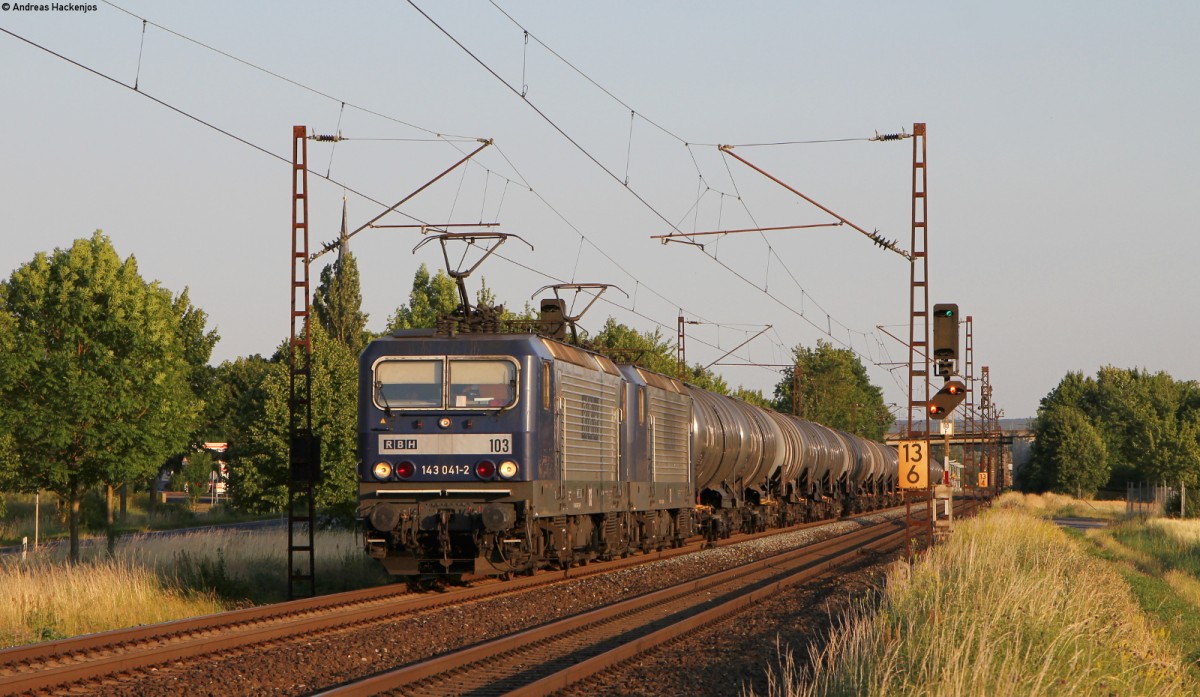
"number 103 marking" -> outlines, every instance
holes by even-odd
[[[911,489],[926,488],[928,484],[928,441],[901,441],[897,443],[899,456],[898,461],[899,468],[898,477],[901,489]]]

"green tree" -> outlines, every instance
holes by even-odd
[[[15,322],[12,331],[13,350],[0,354],[0,413],[17,449],[18,476],[29,484],[55,492],[67,502],[70,510],[70,558],[79,560],[79,503],[85,490],[105,482],[127,482],[156,475],[159,465],[173,452],[182,450],[195,426],[197,407],[189,381],[189,366],[181,346],[179,321],[170,292],[141,278],[134,257],[121,261],[108,238],[98,231],[88,240],[78,240],[68,249],[39,254],[18,269],[0,287],[0,304]]]
[[[493,290],[487,286],[486,277],[481,277],[481,288],[476,292],[476,305],[480,307],[495,307],[501,305],[498,301]],[[501,316],[502,320],[523,320],[527,321],[536,320],[539,314],[527,300],[521,312],[515,312],[506,306]]]
[[[678,378],[678,363],[676,347],[664,337],[661,328],[643,332],[618,322],[610,316],[600,331],[587,342],[587,347],[609,357],[619,363],[633,364],[651,371]],[[683,380],[697,387],[722,394],[729,394],[729,388],[724,379],[697,363],[687,368]]]
[[[357,501],[357,356],[341,343],[330,339],[318,323],[313,323],[312,399],[313,431],[321,440],[321,463],[322,481],[316,491],[316,505],[346,515],[351,514]],[[276,361],[266,365],[262,381],[254,390],[254,399],[262,399],[262,415],[251,422],[230,454],[230,494],[235,506],[244,510],[263,512],[280,510],[285,506],[288,476],[288,405],[289,377],[286,362]]]
[[[1082,496],[1091,496],[1109,480],[1108,455],[1104,440],[1082,411],[1070,405],[1055,404],[1039,414],[1036,438],[1028,471],[1022,478],[1023,485],[1039,491],[1050,490],[1060,493]]]
[[[1200,414],[1192,412],[1176,418],[1155,419],[1142,423],[1138,441],[1145,446],[1145,462],[1137,474],[1144,480],[1178,483],[1191,487],[1196,486],[1200,469]]]
[[[261,386],[272,362],[256,354],[223,362],[213,369],[212,383],[206,395],[203,419],[207,429],[203,441],[228,442],[231,456],[245,439],[245,435],[251,424],[263,418],[265,397]]]
[[[27,491],[29,487],[28,482],[23,482],[19,471],[16,444],[10,431],[11,423],[3,418],[4,414],[0,412],[0,491]],[[0,302],[0,356],[12,353],[16,350],[15,333],[15,321]],[[7,372],[11,363],[0,358],[0,386],[9,384],[16,376]],[[4,514],[3,505],[0,502],[0,516]]]
[[[431,275],[426,265],[422,263],[414,277],[409,303],[400,306],[388,320],[387,332],[399,329],[420,328],[433,328],[440,316],[454,311],[460,304],[456,283],[440,269],[435,275]]]
[[[634,364],[651,371],[675,377],[677,370],[676,348],[665,339],[660,328],[650,332],[640,332],[609,317],[599,332],[588,341],[588,347],[611,358],[618,363]]]
[[[172,307],[177,319],[178,333],[183,352],[183,356],[189,368],[189,383],[197,399],[202,399],[211,386],[215,371],[209,364],[213,349],[220,339],[216,329],[206,330],[208,318],[207,313],[191,304],[189,290],[186,286],[177,298],[173,301]]]
[[[228,442],[227,458],[231,475],[231,502],[235,507],[245,500],[253,500],[253,496],[239,495],[245,469],[252,466],[253,455],[262,455],[254,450],[258,442],[249,435],[266,417],[266,394],[264,382],[272,367],[272,361],[256,355],[223,362],[214,369],[213,385],[206,397],[204,420],[213,435],[204,440]]]
[[[189,290],[187,286],[173,302],[173,310],[177,319],[179,336],[184,358],[188,366],[188,380],[200,415],[189,438],[188,447],[171,455],[165,462],[160,464],[160,471],[178,471],[188,451],[198,447],[204,442],[222,439],[219,429],[214,429],[211,422],[207,399],[214,385],[216,370],[208,364],[212,351],[220,338],[216,330],[207,330],[208,317],[206,312],[193,306],[190,300]],[[106,498],[107,522],[110,528],[114,524],[113,495],[114,488],[126,486],[129,482],[106,482]],[[122,488],[122,511],[124,507],[125,488]]]
[[[742,386],[738,387],[729,394],[735,398],[765,409],[774,410],[774,404],[763,395],[761,391],[748,389]]]
[[[368,315],[361,310],[362,301],[359,270],[354,255],[344,248],[339,254],[337,259],[322,270],[320,276],[320,283],[313,295],[313,311],[328,336],[348,347],[353,354],[358,355],[366,345],[369,335],[366,329]]]
[[[844,430],[872,440],[882,440],[894,420],[883,399],[882,390],[871,383],[864,366],[852,351],[833,347],[829,342],[819,340],[815,349],[798,346],[793,351],[795,366],[783,369],[784,377],[775,387],[775,409],[787,413],[793,413],[793,387],[797,370],[799,375],[800,417],[833,428]]]
[[[211,478],[216,466],[216,461],[208,451],[201,450],[190,453],[185,459],[175,480],[186,486],[187,496],[189,503],[193,508],[200,497],[207,493]],[[182,488],[177,484],[175,488]]]
[[[1197,431],[1200,420],[1200,388],[1195,381],[1175,381],[1167,373],[1105,366],[1098,370],[1095,377],[1084,377],[1082,373],[1069,373],[1041,402],[1038,419],[1055,407],[1067,406],[1077,409],[1096,430],[1104,443],[1111,484],[1122,488],[1127,481],[1145,480],[1181,482],[1192,485],[1200,480],[1200,443]],[[1040,426],[1034,437],[1041,438]]]

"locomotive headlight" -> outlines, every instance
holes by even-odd
[[[450,418],[446,417],[441,417],[438,422],[439,427],[443,429],[449,428],[452,422]]]
[[[498,471],[501,477],[505,479],[510,479],[516,476],[518,472],[518,467],[517,463],[511,460],[507,460],[500,463],[498,467]]]
[[[382,480],[389,478],[392,473],[392,466],[386,462],[378,462],[373,469],[373,474],[377,479]]]

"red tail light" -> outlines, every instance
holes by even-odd
[[[413,463],[408,461],[402,461],[395,466],[395,474],[401,478],[408,479],[415,473],[415,467]]]
[[[496,469],[495,465],[492,461],[484,460],[476,464],[475,469],[476,475],[481,479],[491,479],[495,476]]]

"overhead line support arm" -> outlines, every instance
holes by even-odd
[[[492,139],[481,140],[481,145],[473,151],[414,191],[366,223],[346,235],[345,239],[352,237],[363,230],[370,227],[379,220],[416,196],[454,170],[471,159],[485,148],[493,144]],[[320,250],[309,257],[309,261],[313,261],[324,254],[338,248],[341,242],[341,238],[327,244]]]
[[[872,240],[877,245],[894,252],[911,261],[911,254],[907,251],[897,247],[895,242],[887,241],[877,232],[869,232],[841,216],[772,175],[733,152],[733,146],[727,145],[720,145],[719,150],[737,160],[796,195]]]
[[[772,325],[767,325],[764,329],[727,352],[711,363],[704,367],[706,370],[744,346],[760,336],[767,331],[773,328]]]

